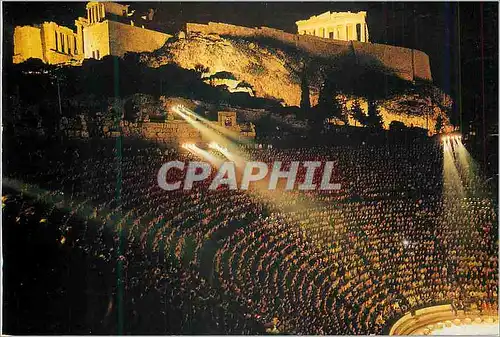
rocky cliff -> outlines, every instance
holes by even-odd
[[[215,34],[193,33],[184,38],[172,39],[162,48],[153,53],[143,55],[141,60],[151,67],[158,67],[168,63],[175,63],[184,68],[191,69],[202,69],[202,76],[208,77],[221,72],[231,73],[231,87],[235,80],[250,86],[255,96],[274,99],[287,106],[300,106],[304,69],[308,68],[307,76],[310,93],[311,104],[315,105],[318,100],[319,92],[326,75],[323,65],[326,67],[330,61],[312,56],[305,51],[282,48],[272,41],[256,40],[252,38],[221,36]],[[386,127],[393,121],[401,121],[406,125],[420,126],[433,131],[436,118],[441,114],[445,125],[450,123],[445,113],[451,108],[451,99],[437,88],[427,84],[424,90],[414,89],[376,98]],[[361,107],[366,111],[367,99],[362,93],[355,95],[346,93],[348,107],[354,99],[361,100]],[[373,82],[373,86],[380,85]]]
[[[199,34],[187,38],[169,42],[160,50],[152,54],[145,55],[145,61],[149,66],[156,67],[173,62],[184,68],[193,69],[200,65],[207,67],[207,72],[202,75],[206,77],[221,72],[229,72],[239,81],[246,82],[252,86],[253,90],[258,97],[274,98],[283,102],[287,105],[300,105],[300,82],[298,77],[292,73],[287,65],[298,66],[297,62],[278,50],[274,52],[264,47],[252,42],[247,43],[243,40],[226,39],[216,35],[207,35]]]

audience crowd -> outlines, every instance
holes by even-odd
[[[40,200],[50,200],[58,208],[67,208],[72,216],[81,220],[72,240],[75,249],[82,249],[120,273],[113,295],[123,290],[125,296],[126,330],[133,331],[136,320],[149,319],[150,326],[159,326],[157,333],[209,333],[218,334],[259,333],[265,330],[302,334],[379,334],[406,312],[434,304],[451,303],[461,309],[496,313],[498,306],[498,226],[495,204],[483,191],[479,174],[471,171],[469,164],[454,157],[459,179],[449,180],[442,145],[429,140],[406,144],[321,146],[289,149],[240,149],[249,160],[289,162],[315,160],[336,162],[332,182],[340,183],[342,189],[333,191],[280,191],[281,198],[266,190],[239,191],[225,188],[209,191],[210,179],[195,184],[192,190],[163,191],[157,184],[158,169],[167,161],[200,159],[188,151],[149,144],[118,142],[74,143],[57,150],[34,144],[27,155],[9,156],[4,175],[22,183],[24,193],[35,187],[42,189],[36,194]],[[148,310],[149,302],[161,303],[159,313]],[[180,173],[171,170],[169,179]],[[305,174],[301,169],[298,180]]]

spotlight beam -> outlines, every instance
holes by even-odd
[[[234,162],[237,170],[236,175],[241,178],[247,161],[254,161],[238,149],[233,142],[214,130],[201,123],[191,116],[184,112],[181,106],[175,106],[172,110],[201,132],[204,137],[217,144],[222,148],[226,149],[223,154],[229,159]],[[310,209],[319,205],[322,201],[315,200],[309,196],[306,200],[298,200],[294,203],[290,203],[290,197],[285,193],[277,189],[273,190],[268,190],[269,176],[264,179],[258,181],[252,184],[251,188],[245,192],[260,202],[264,201],[278,210],[283,210],[288,207],[295,209]],[[203,156],[202,152],[191,147],[189,150],[200,156]]]
[[[180,106],[179,109],[181,110],[186,114],[190,116],[203,122],[208,127],[213,129],[227,137],[233,140],[240,141],[242,141],[248,144],[248,143],[252,143],[252,141],[248,139],[241,138],[239,134],[234,131],[228,130],[228,129],[214,123],[201,116],[193,111],[183,106]]]

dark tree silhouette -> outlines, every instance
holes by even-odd
[[[301,96],[300,107],[303,112],[307,115],[311,108],[310,95],[310,90],[308,81],[307,76],[306,69],[304,68],[301,75]]]
[[[372,128],[377,129],[381,129],[383,128],[383,124],[382,117],[381,117],[377,103],[374,101],[369,101],[368,104],[368,112],[365,125]]]
[[[336,85],[331,77],[327,77],[324,82],[319,94],[318,103],[318,109],[317,109],[324,118],[329,118],[333,117],[342,120],[347,125],[348,121],[346,109],[343,103],[337,98],[338,94],[338,90]]]
[[[443,119],[441,115],[438,115],[437,119],[436,120],[435,129],[436,133],[440,133],[443,127]]]
[[[367,117],[363,111],[360,104],[358,100],[355,100],[352,105],[351,108],[351,116],[356,120],[362,125],[365,125],[366,123],[366,119]]]

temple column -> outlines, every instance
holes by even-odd
[[[55,48],[58,52],[60,48],[59,35],[56,30],[55,32],[54,30],[55,35],[54,33],[55,37]]]
[[[84,54],[83,41],[83,28],[81,23],[79,21],[76,25],[77,31],[77,39],[75,49],[76,50],[78,51],[78,54]]]
[[[366,42],[366,27],[365,23],[361,23],[361,40],[362,42]]]
[[[87,7],[87,19],[90,24],[90,11]]]
[[[101,16],[104,20],[105,16],[105,8],[104,4],[101,4]]]

